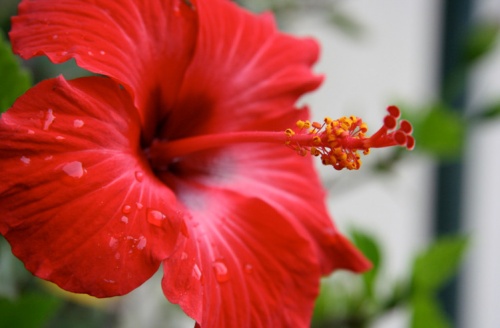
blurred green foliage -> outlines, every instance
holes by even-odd
[[[407,275],[394,281],[387,281],[380,274],[384,270],[383,265],[381,247],[378,241],[368,233],[357,230],[353,230],[351,234],[355,244],[373,262],[373,268],[360,277],[348,276],[335,276],[330,280],[324,283],[319,297],[317,301],[313,323],[313,328],[360,328],[369,327],[372,323],[395,310],[409,310],[411,314],[410,328],[441,328],[450,327],[448,320],[443,313],[437,300],[437,293],[458,271],[460,263],[467,248],[468,238],[460,236],[444,237],[438,240],[417,254]]]
[[[432,157],[438,160],[443,161],[455,159],[461,155],[463,151],[467,128],[467,121],[458,113],[445,104],[445,103],[432,103],[428,108],[421,108],[418,110],[407,111],[405,115],[412,123],[414,130],[413,135],[417,141],[419,150]]]
[[[32,84],[32,79],[30,73],[22,67],[18,58],[13,54],[9,43],[4,38],[3,33],[0,33],[0,76],[1,74],[0,83],[0,113],[5,111],[13,104],[14,100],[25,92]]]
[[[461,236],[454,236],[452,237],[444,237],[440,239],[418,255],[414,262],[411,277],[411,284],[410,303],[413,311],[411,327],[414,328],[445,328],[451,326],[439,306],[436,296],[438,292],[457,272],[464,253],[467,248],[468,239]]]
[[[260,12],[271,11],[277,16],[278,23],[284,25],[292,17],[298,13],[305,15],[312,12],[318,14],[329,24],[338,31],[343,33],[350,37],[358,38],[363,35],[365,29],[361,22],[350,15],[344,13],[339,5],[339,1],[323,0],[236,0],[236,2],[252,11],[260,13]]]
[[[4,328],[21,327],[26,328],[35,327],[42,327],[47,323],[58,308],[61,305],[62,301],[54,296],[40,293],[27,293],[13,300],[4,298],[0,298],[0,327]]]

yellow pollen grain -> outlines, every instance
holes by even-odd
[[[312,153],[310,154],[314,156],[318,156],[322,153],[315,147],[311,147],[310,153]]]

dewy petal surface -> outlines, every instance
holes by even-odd
[[[196,190],[190,186],[184,194],[179,186],[181,194],[185,196],[184,202],[190,207],[193,218],[187,222],[191,238],[187,239],[183,238],[184,244],[174,255],[164,262],[165,275],[163,281],[164,292],[170,300],[180,304],[186,312],[200,323],[201,327],[304,327],[308,326],[319,284],[319,271],[314,258],[309,251],[308,242],[298,235],[286,217],[262,200],[254,199],[229,191],[201,186]]]
[[[178,92],[186,68],[190,62],[194,49],[194,43],[197,31],[197,20],[196,11],[183,0],[123,0],[119,1],[99,0],[90,1],[72,0],[43,0],[29,1],[25,0],[20,3],[18,16],[13,17],[10,35],[14,51],[26,59],[39,55],[46,55],[52,61],[59,64],[73,57],[79,66],[92,72],[109,76],[123,85],[131,93],[147,131],[163,117],[162,111],[170,107]]]
[[[158,269],[160,261],[169,256],[174,246],[183,221],[181,211],[172,192],[154,177],[142,159],[139,146],[140,132],[139,120],[128,93],[110,79],[95,77],[66,81],[61,77],[40,83],[18,99],[12,108],[0,118],[0,171],[0,206],[2,213],[0,232],[11,243],[13,253],[21,259],[29,270],[39,277],[56,283],[66,290],[87,293],[100,297],[125,294],[145,281]]]

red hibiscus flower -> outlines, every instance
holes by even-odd
[[[384,127],[371,138],[364,138],[365,126],[357,119],[326,120],[322,125],[307,122],[308,109],[297,110],[294,105],[299,96],[318,87],[322,79],[309,71],[318,56],[318,46],[313,40],[295,38],[278,32],[270,15],[253,15],[224,0],[126,0],[117,2],[106,0],[26,0],[21,3],[10,34],[14,51],[24,58],[44,55],[57,64],[73,58],[79,66],[100,75],[68,81],[61,77],[41,82],[26,93],[0,118],[0,209],[0,232],[10,242],[13,252],[35,276],[54,282],[66,290],[103,297],[125,294],[142,284],[163,265],[162,289],[169,300],[178,304],[203,327],[307,327],[310,321],[320,277],[340,268],[361,272],[370,265],[333,226],[324,205],[324,194],[310,158],[297,156],[309,152],[338,169],[360,167],[356,150],[398,144],[412,147],[411,126],[403,122],[396,132],[396,109],[391,109]],[[299,127],[286,130],[298,121]]]

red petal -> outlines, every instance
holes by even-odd
[[[276,118],[292,110],[297,99],[301,95],[318,87],[323,79],[312,74],[310,67],[317,59],[319,51],[318,43],[310,39],[299,39],[280,33],[270,15],[257,16],[241,9],[229,1],[212,0],[214,1],[200,1],[197,6],[199,14],[199,35],[194,58],[187,72],[176,109],[171,111],[165,132],[169,138],[180,138],[187,135],[211,133],[233,130],[252,130],[261,129],[260,123]]]
[[[136,107],[143,111],[141,115],[143,120],[151,120],[144,124],[149,128],[162,114],[153,112],[159,110],[158,102],[162,96],[166,108],[175,99],[186,67],[191,60],[197,28],[196,12],[182,0],[167,1],[157,0],[144,1],[138,0],[111,1],[107,0],[84,1],[74,0],[52,0],[30,1],[24,0],[19,7],[19,15],[12,19],[12,30],[10,34],[14,51],[24,58],[29,58],[39,55],[47,55],[53,62],[60,63],[74,57],[78,65],[93,72],[111,77],[127,88],[134,96]]]
[[[187,221],[191,238],[187,239],[183,238],[184,244],[175,254],[164,262],[163,290],[170,301],[177,303],[204,328],[215,327],[309,327],[314,301],[317,295],[320,273],[315,263],[315,259],[308,242],[299,236],[286,218],[263,201],[245,197],[233,192],[201,187],[197,190],[190,187],[184,193],[180,184],[179,189],[182,201],[192,210],[193,218]]]
[[[43,82],[31,89],[15,103],[13,108],[2,115],[0,122],[0,206],[2,213],[0,220],[0,231],[12,245],[13,251],[35,275],[54,282],[67,290],[87,293],[100,297],[127,293],[145,281],[158,269],[160,261],[169,256],[175,244],[182,220],[174,193],[154,178],[140,152],[138,118],[128,93],[109,79],[94,77],[66,82],[62,77]]]

